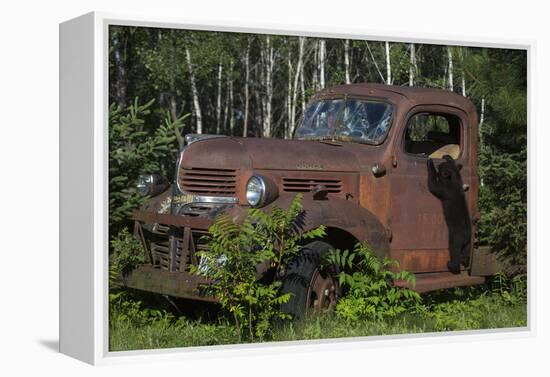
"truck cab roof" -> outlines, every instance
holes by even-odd
[[[434,105],[440,104],[455,107],[464,111],[470,115],[477,115],[475,107],[471,101],[465,97],[451,91],[437,88],[425,88],[405,86],[399,86],[369,83],[359,83],[355,84],[347,84],[330,87],[322,90],[312,97],[310,101],[315,101],[332,98],[338,98],[346,96],[368,97],[386,100],[391,102],[398,106],[407,105],[410,107],[429,104]]]

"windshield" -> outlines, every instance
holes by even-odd
[[[380,143],[384,138],[390,126],[393,113],[393,107],[390,103],[353,99],[334,99],[314,102],[307,108],[301,124],[296,133],[297,139],[336,139],[376,144]]]

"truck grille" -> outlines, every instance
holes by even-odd
[[[163,270],[174,272],[180,272],[189,270],[190,265],[198,263],[200,258],[195,253],[207,250],[208,246],[203,237],[209,232],[195,229],[189,229],[191,239],[185,248],[185,231],[160,224],[155,224],[152,232],[145,232],[145,237],[149,246],[152,258],[152,264]]]
[[[179,177],[178,177],[180,189],[187,193],[191,193],[199,195],[228,196],[235,196],[236,190],[236,170],[232,169],[217,169],[193,168],[181,167],[179,173]]]
[[[341,180],[335,179],[324,179],[306,178],[283,178],[283,190],[286,192],[309,192],[313,190],[313,188],[319,185],[326,187],[329,193],[340,193],[342,190],[342,184]]]
[[[177,215],[198,216],[207,214],[223,206],[223,204],[215,203],[204,203],[199,202],[195,203],[190,203],[182,206]]]

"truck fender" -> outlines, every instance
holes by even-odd
[[[303,230],[310,230],[322,225],[326,227],[329,235],[336,235],[351,236],[360,242],[365,242],[371,247],[378,258],[382,259],[388,256],[390,248],[389,244],[390,236],[388,231],[373,213],[362,207],[357,203],[349,200],[334,198],[327,200],[315,200],[312,196],[305,194],[302,200],[302,204],[305,212]],[[294,196],[290,195],[282,195],[265,209],[267,210],[274,205],[280,208],[288,208]],[[336,241],[335,247],[341,247]]]

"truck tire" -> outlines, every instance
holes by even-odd
[[[336,275],[338,269],[334,266],[327,266],[321,269],[321,258],[328,252],[333,249],[331,245],[325,242],[319,241],[315,241],[304,246],[298,256],[292,261],[288,265],[283,279],[282,292],[291,294],[290,300],[281,306],[281,311],[292,316],[293,321],[303,319],[308,313],[334,310],[340,291]]]

